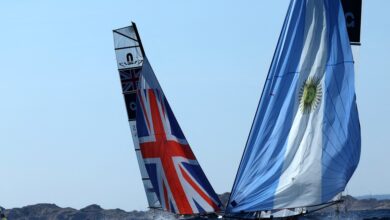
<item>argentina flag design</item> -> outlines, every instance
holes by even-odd
[[[260,101],[233,188],[226,212],[233,213],[303,207],[322,204],[331,200],[338,194],[344,190],[359,162],[361,142],[360,128],[355,95],[354,64],[343,11],[340,0],[292,0],[283,27]]]

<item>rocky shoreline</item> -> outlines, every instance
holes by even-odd
[[[41,204],[31,205],[20,208],[5,209],[5,213],[9,220],[25,220],[29,219],[42,220],[48,220],[61,219],[65,220],[69,219],[74,220],[102,219],[107,220],[114,220],[118,219],[129,220],[141,220],[164,219],[174,219],[174,216],[163,212],[153,210],[147,211],[133,211],[129,212],[119,209],[104,209],[97,205],[91,205],[79,210],[72,208],[63,208],[53,204],[47,204],[43,203]],[[346,196],[342,198],[345,201],[337,206],[333,206],[320,211],[323,212],[332,212],[337,209],[340,211],[352,211],[375,210],[390,210],[390,200],[364,199],[358,199],[351,196]],[[225,193],[220,196],[221,201],[226,204],[229,194]]]

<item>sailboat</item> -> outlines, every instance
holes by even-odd
[[[361,138],[354,83],[354,62],[344,13],[341,0],[291,0],[270,68],[233,186],[225,212],[225,218],[251,219],[284,217],[301,215],[338,202],[340,197],[357,166],[360,158]],[[357,5],[360,1],[352,1]]]
[[[136,25],[133,22],[131,26],[113,30],[116,58],[132,136],[144,187],[150,209],[162,210],[184,217],[208,216],[220,211],[222,207],[220,200],[212,187],[198,162],[177,121],[145,53]]]

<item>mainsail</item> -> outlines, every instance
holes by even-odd
[[[129,117],[131,129],[139,163],[150,207],[159,206],[164,210],[179,214],[189,215],[194,214],[212,213],[220,210],[221,204],[217,195],[205,175],[194,155],[174,115],[144,52],[134,25],[124,29],[136,31],[132,36],[122,31],[114,30],[115,47],[117,52],[118,67],[120,72],[122,85]],[[124,65],[128,71],[125,77],[120,66]],[[131,88],[131,97],[127,99],[127,88]],[[135,45],[129,43],[118,45],[119,42],[135,42]],[[123,34],[128,37],[122,38]],[[134,84],[127,85],[134,81]]]
[[[236,215],[264,211],[313,206],[327,203],[344,190],[359,162],[361,141],[354,83],[354,63],[343,11],[340,0],[292,0],[290,4],[274,56],[238,171],[226,210],[227,215]]]
[[[162,208],[148,174],[142,157],[138,140],[136,124],[136,93],[140,74],[144,58],[144,54],[142,44],[137,32],[135,24],[131,26],[113,30],[115,51],[116,55],[117,65],[119,73],[128,116],[129,123],[134,145],[143,183],[147,197],[149,208]]]

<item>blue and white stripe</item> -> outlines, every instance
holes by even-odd
[[[233,188],[232,194],[227,209],[227,213],[247,212],[302,207],[321,204],[327,202],[344,190],[358,163],[360,155],[360,129],[355,97],[353,59],[340,0],[293,0],[290,5],[265,86]],[[299,92],[307,79],[314,78],[319,79],[319,84],[322,89],[321,99],[317,106],[308,113],[301,111],[299,107]]]

